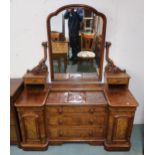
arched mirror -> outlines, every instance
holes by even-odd
[[[49,47],[49,59],[50,64],[51,80],[57,80],[78,79],[78,78],[89,81],[90,80],[99,81],[97,80],[102,80],[103,63],[104,57],[105,34],[106,30],[106,18],[104,14],[89,6],[85,5],[73,4],[75,5],[70,5],[64,6],[60,8],[56,11],[48,15],[47,20],[48,45]]]

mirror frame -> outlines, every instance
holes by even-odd
[[[51,29],[50,24],[51,26],[51,21],[50,23],[51,18],[57,15],[61,12],[67,9],[69,9],[77,7],[82,7],[94,12],[94,13],[102,18],[103,22],[102,35],[101,34],[102,38],[101,49],[102,49],[100,62],[99,63],[99,81],[103,80],[102,79],[103,64],[104,60],[104,49],[105,45],[106,29],[107,19],[105,15],[103,13],[99,12],[94,8],[90,6],[83,4],[69,4],[71,5],[66,5],[61,7],[54,12],[50,13],[47,17],[47,22],[46,20],[48,42],[49,57],[50,69],[51,81],[55,80],[54,79],[53,61],[52,56],[52,50],[51,39],[50,35]]]

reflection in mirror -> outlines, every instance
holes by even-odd
[[[50,23],[51,35],[52,53],[54,73],[96,73],[97,75],[100,64],[100,59],[102,55],[102,51],[101,47],[102,37],[103,23],[102,18],[86,8],[79,7],[77,8],[67,9],[61,12],[55,16],[51,18]]]

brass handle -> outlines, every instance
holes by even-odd
[[[90,107],[89,112],[93,114],[94,113],[94,109],[92,107],[91,109]]]

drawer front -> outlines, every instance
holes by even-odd
[[[24,81],[26,84],[41,84],[46,82],[46,79],[44,78],[25,78]]]
[[[47,110],[47,114],[55,115],[59,114],[68,113],[88,113],[92,114],[97,113],[104,113],[106,111],[106,107],[100,106],[73,106],[75,107],[67,106],[55,106],[51,107],[47,107],[46,112]]]
[[[105,116],[103,114],[97,115],[85,114],[82,113],[78,114],[64,114],[56,116],[52,116],[48,115],[46,119],[47,124],[54,126],[61,126],[74,125],[72,126],[77,125],[86,125],[84,126],[88,125],[92,125],[92,126],[94,125],[103,126],[105,121]]]
[[[54,128],[50,126],[48,126],[48,137],[51,139],[91,139],[95,138],[102,139],[104,138],[104,135],[103,128],[95,128],[89,127],[85,128],[87,127],[82,128],[78,127],[60,128]]]
[[[108,84],[127,84],[129,80],[128,78],[108,78],[107,80]]]

